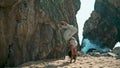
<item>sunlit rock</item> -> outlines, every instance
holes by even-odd
[[[57,59],[64,58],[66,54],[66,47],[67,45],[63,38],[63,31],[65,30],[60,30],[58,26],[59,24],[60,26],[60,20],[63,20],[70,24],[75,26],[77,29],[76,14],[80,7],[80,1],[78,0],[0,0],[0,68],[7,66],[8,67],[16,66],[23,63],[30,61],[34,61],[46,59]],[[77,39],[78,37],[77,32],[75,36]]]

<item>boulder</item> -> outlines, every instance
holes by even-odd
[[[120,59],[120,47],[116,47],[114,48],[113,48],[112,52],[116,55],[116,59]]]

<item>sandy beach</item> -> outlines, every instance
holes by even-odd
[[[120,68],[120,59],[116,59],[115,57],[107,57],[103,56],[99,57],[87,56],[79,57],[81,56],[77,57],[77,61],[74,63],[70,63],[69,60],[70,60],[68,56],[65,56],[67,57],[63,60],[55,60],[49,61],[51,60],[47,61],[48,60],[44,61],[34,61],[36,62],[33,61],[29,62],[19,66],[19,67],[24,68]]]

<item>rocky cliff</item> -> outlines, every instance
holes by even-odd
[[[90,18],[85,22],[83,30],[84,31],[83,34],[83,40],[85,43],[84,39],[87,39],[93,44],[104,48],[105,47],[112,49],[119,40],[120,42],[120,0],[96,0],[94,10],[92,13]],[[83,48],[85,44],[82,44],[82,46]]]
[[[11,0],[0,0],[0,67],[5,66],[15,66],[21,64],[25,62],[38,60],[49,59],[55,59],[64,58],[65,54],[66,43],[65,42],[63,38],[63,30],[60,30],[58,26],[60,22],[60,20],[64,20],[73,25],[77,27],[76,18],[76,14],[80,7],[80,1],[78,0]],[[76,33],[76,38],[78,37]]]

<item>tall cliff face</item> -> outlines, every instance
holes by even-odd
[[[89,39],[91,43],[96,44],[97,46],[97,43],[99,47],[99,45],[104,46],[106,46],[112,49],[119,40],[120,42],[120,1],[118,0],[96,0],[95,5],[94,11],[92,13],[90,18],[85,22],[83,30],[84,31],[83,34],[84,38],[83,36],[83,40],[85,39]]]
[[[26,62],[34,60],[51,59],[56,59],[61,58],[65,56],[65,52],[66,44],[63,38],[63,31],[59,29],[58,24],[59,26],[60,20],[64,20],[73,25],[77,27],[76,18],[76,14],[80,7],[80,1],[78,0],[37,0],[11,0],[13,1],[7,0],[0,0],[0,67],[4,65],[5,66],[15,66],[23,63]],[[78,37],[77,35],[76,33],[76,37]]]

